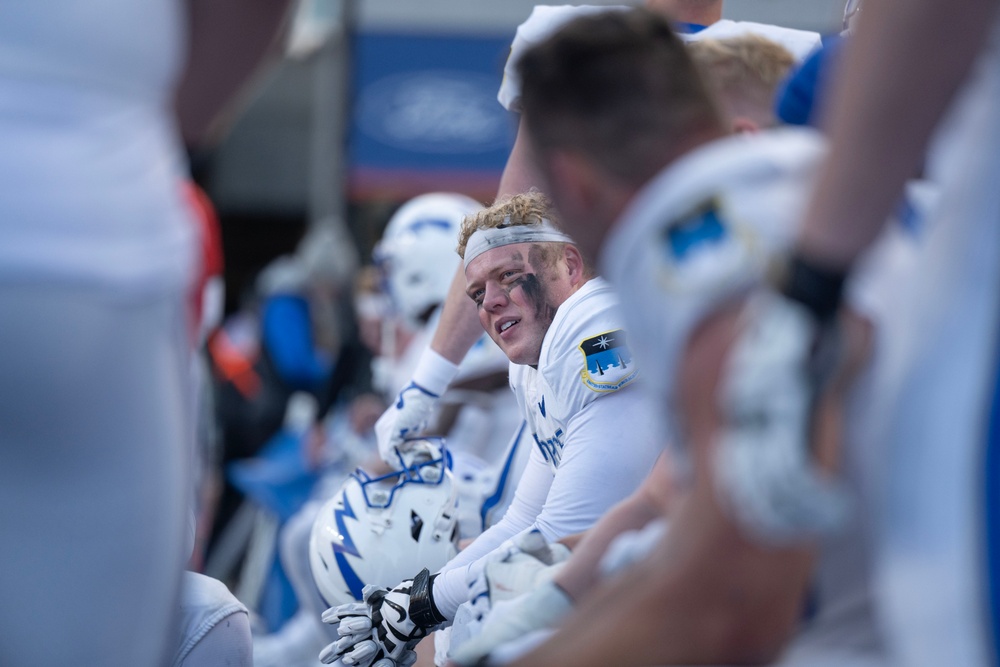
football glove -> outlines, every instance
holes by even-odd
[[[351,603],[327,610],[322,617],[323,622],[337,625],[341,639],[325,648],[319,656],[321,662],[327,665],[339,660],[343,665],[363,667],[406,667],[417,659],[413,650],[417,643],[445,619],[435,607],[431,597],[432,577],[426,568],[410,580],[406,580],[391,590],[373,586],[364,587],[362,603]]]
[[[421,357],[410,383],[400,391],[395,400],[376,422],[375,429],[380,457],[388,464],[399,467],[398,451],[406,451],[406,439],[412,439],[424,433],[428,426],[438,401],[458,371],[458,367],[428,348]]]
[[[571,611],[573,603],[567,594],[552,581],[548,581],[531,591],[517,598],[497,602],[487,617],[477,625],[470,626],[472,637],[467,642],[457,645],[451,652],[451,660],[462,667],[476,667],[489,664],[489,657],[499,646],[528,635],[539,630],[554,627]]]
[[[644,559],[656,548],[667,531],[669,524],[666,519],[656,519],[651,521],[643,528],[636,530],[626,531],[618,535],[608,546],[599,564],[599,570],[602,577],[608,577],[621,571],[635,564]]]
[[[828,533],[842,524],[847,512],[847,495],[819,470],[813,454],[813,417],[821,392],[839,364],[839,329],[836,318],[844,276],[813,267],[802,259],[793,259],[777,285],[780,290],[764,289],[753,295],[743,311],[741,332],[730,353],[720,392],[725,424],[718,442],[716,462],[717,488],[722,503],[750,534],[769,542],[781,543]]]
[[[469,582],[469,602],[459,607],[452,630],[451,645],[458,647],[478,635],[487,617],[497,605],[531,592],[550,582],[556,575],[570,555],[570,550],[560,543],[548,543],[539,531],[532,530],[515,537],[488,557],[484,566]]]
[[[548,543],[538,530],[530,530],[512,539],[509,544],[490,555],[481,571],[470,584],[470,600],[476,600],[485,594],[491,603],[516,597],[532,590],[542,583],[552,579],[558,571],[559,565],[569,558],[570,550],[561,543]]]

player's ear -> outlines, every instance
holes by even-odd
[[[575,245],[569,244],[564,244],[564,256],[571,284],[576,286],[586,281],[589,273],[588,266],[579,250]]]

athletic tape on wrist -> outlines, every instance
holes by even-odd
[[[408,611],[411,621],[419,627],[428,630],[448,620],[438,611],[434,604],[431,592],[434,577],[431,576],[428,569],[424,568],[412,580],[410,595],[410,602]]]
[[[548,219],[543,218],[539,225],[518,225],[512,226],[508,224],[509,216],[502,225],[496,228],[480,229],[473,233],[467,242],[464,258],[464,265],[466,269],[474,259],[491,249],[508,245],[522,243],[545,242],[575,243],[571,237],[557,229]]]
[[[412,377],[413,382],[426,389],[436,397],[442,395],[446,390],[459,371],[459,366],[450,362],[428,346],[421,355]]]
[[[818,320],[830,320],[840,306],[846,276],[846,272],[828,269],[798,255],[793,255],[788,260],[782,280],[779,286],[782,293],[787,297],[802,304],[812,312]]]

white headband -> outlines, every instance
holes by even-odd
[[[560,231],[547,218],[542,218],[540,225],[509,225],[509,215],[500,226],[495,228],[480,229],[473,233],[467,242],[464,259],[464,265],[466,269],[474,259],[491,249],[507,245],[523,243],[544,242],[575,243],[572,238]]]

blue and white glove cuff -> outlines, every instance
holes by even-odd
[[[457,375],[460,367],[452,363],[428,346],[422,354],[412,377],[412,381],[421,388],[438,397],[442,395]]]

